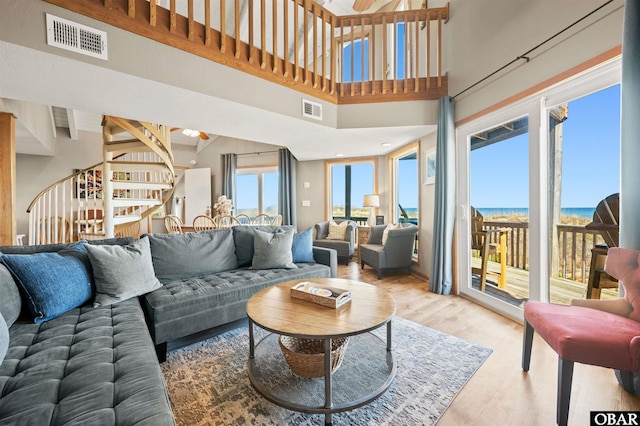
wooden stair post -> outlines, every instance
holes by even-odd
[[[4,112],[0,112],[0,245],[11,245],[16,244],[17,229],[16,212],[16,160],[15,137],[15,117],[12,113]]]

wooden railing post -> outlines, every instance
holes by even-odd
[[[16,207],[16,158],[15,135],[15,116],[9,112],[0,112],[0,245],[12,245],[16,244],[17,230]]]
[[[186,0],[187,10],[178,14],[176,0],[169,0],[167,9],[160,6],[159,0],[148,0],[148,13],[143,0],[123,0],[121,4],[112,0],[79,2],[74,0],[43,0],[166,44],[333,103],[352,103],[438,99],[448,93],[448,79],[442,72],[442,26],[449,18],[449,7],[341,16],[337,16],[312,0],[251,0],[248,4],[248,18],[241,10],[241,0],[216,0],[212,11],[211,0]],[[243,24],[248,26],[248,41],[242,38]],[[359,58],[354,53],[358,42],[361,47]],[[260,36],[256,34],[255,17],[260,26]],[[227,16],[227,2],[235,9]],[[350,67],[345,66],[345,55],[351,59]],[[228,34],[228,29],[232,24],[235,28],[234,34]],[[432,32],[431,21],[436,21],[437,28]],[[271,8],[271,19],[267,19],[267,8]],[[255,13],[256,3],[260,9],[259,18]],[[347,52],[345,42],[352,44]],[[356,60],[361,70],[354,69]]]

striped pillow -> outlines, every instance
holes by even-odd
[[[328,235],[326,239],[331,240],[345,240],[346,230],[348,223],[347,221],[344,221],[339,224],[333,221],[330,221],[329,226],[329,231]]]

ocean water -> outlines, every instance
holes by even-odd
[[[528,216],[528,208],[476,208],[483,216],[487,217],[499,215],[524,215]],[[561,208],[561,215],[566,216],[575,216],[583,218],[591,219],[595,210],[593,207],[575,207],[571,208]]]

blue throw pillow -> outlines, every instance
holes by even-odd
[[[38,324],[54,318],[65,312],[83,304],[92,297],[92,282],[90,265],[84,240],[70,245],[68,247],[57,252],[25,255],[2,255],[1,260],[14,277],[24,295],[27,302],[27,307],[34,318],[34,322]]]
[[[301,232],[294,234],[293,238],[292,249],[293,263],[311,263],[315,262],[313,254],[313,228],[309,228]]]

